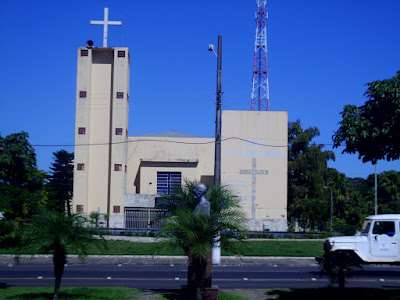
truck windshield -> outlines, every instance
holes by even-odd
[[[363,226],[362,229],[361,234],[363,234],[367,235],[370,229],[371,223],[373,221],[369,220],[364,220]]]

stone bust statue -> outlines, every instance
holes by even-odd
[[[196,215],[197,214],[199,213],[203,214],[208,217],[210,216],[210,203],[206,198],[205,196],[207,191],[207,187],[203,183],[199,183],[197,184],[196,184],[193,191],[193,195],[195,199],[199,201],[194,211]]]

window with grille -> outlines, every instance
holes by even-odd
[[[84,164],[82,163],[78,163],[77,166],[77,170],[79,170],[83,171],[84,169]]]
[[[125,51],[118,51],[118,57],[125,57]]]
[[[116,213],[120,213],[120,206],[113,206],[113,212]]]
[[[118,135],[123,135],[123,129],[121,128],[116,128],[115,130],[115,134]]]
[[[83,136],[86,132],[86,128],[84,127],[79,127],[78,130],[78,134],[83,134]]]
[[[181,186],[181,172],[157,172],[157,193],[160,194],[172,194],[177,186]]]
[[[81,50],[81,56],[88,56],[88,50]]]
[[[122,169],[122,164],[114,164],[114,171],[121,171]]]
[[[83,212],[83,205],[76,205],[76,212]]]
[[[124,97],[124,93],[122,92],[117,92],[117,98],[122,99]]]
[[[79,97],[82,98],[86,98],[87,96],[87,92],[85,91],[80,91],[79,93]]]

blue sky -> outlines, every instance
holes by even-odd
[[[110,20],[122,20],[124,27],[114,26],[109,29],[109,46],[128,46],[131,53],[130,112],[129,135],[139,135],[170,130],[175,130],[199,136],[213,136],[215,116],[216,57],[206,49],[209,43],[217,44],[217,35],[223,35],[222,69],[223,109],[249,110],[253,64],[256,0],[216,0],[180,1],[176,0],[92,1],[81,0],[57,1],[2,1],[0,3],[0,35],[2,46],[0,50],[0,132],[2,136],[23,130],[28,132],[32,145],[73,145],[74,136],[77,47],[85,45],[86,40],[92,39],[97,47],[102,45],[102,27],[90,25],[89,20],[102,20],[104,7],[110,7]],[[268,43],[270,94],[271,110],[288,111],[289,121],[301,120],[303,127],[317,126],[322,133],[314,142],[326,144],[326,149],[331,149],[332,136],[341,118],[340,113],[346,104],[362,105],[366,99],[363,95],[366,89],[365,84],[378,79],[391,78],[400,68],[400,0],[268,0]],[[340,148],[336,152],[336,161],[328,164],[351,177],[366,177],[375,170],[370,163],[363,164],[356,155],[343,155]],[[35,146],[39,169],[48,170],[53,152],[62,149],[73,151],[72,146]],[[400,161],[378,163],[378,172],[392,169],[400,171]]]

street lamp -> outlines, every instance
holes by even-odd
[[[332,189],[330,189],[330,188],[326,186],[323,188],[331,190],[330,191],[330,202],[331,206],[330,211],[330,232],[332,235],[332,231],[333,215],[333,204]]]
[[[222,98],[221,84],[222,66],[222,37],[220,34],[218,37],[218,54],[215,52],[213,43],[208,45],[208,50],[214,52],[217,58],[217,82],[216,105],[216,118],[215,141],[215,151],[214,172],[214,186],[218,188],[221,184],[221,116],[222,112],[221,108],[222,104],[221,98]]]
[[[221,110],[222,102],[221,80],[222,70],[222,37],[220,34],[218,37],[218,54],[215,52],[213,43],[208,45],[208,50],[213,52],[217,58],[217,80],[216,103],[216,117],[215,140],[215,149],[214,172],[214,186],[218,188],[221,184],[221,122],[222,108]],[[214,239],[214,245],[212,251],[212,264],[220,264],[221,256],[220,238],[219,236]]]

